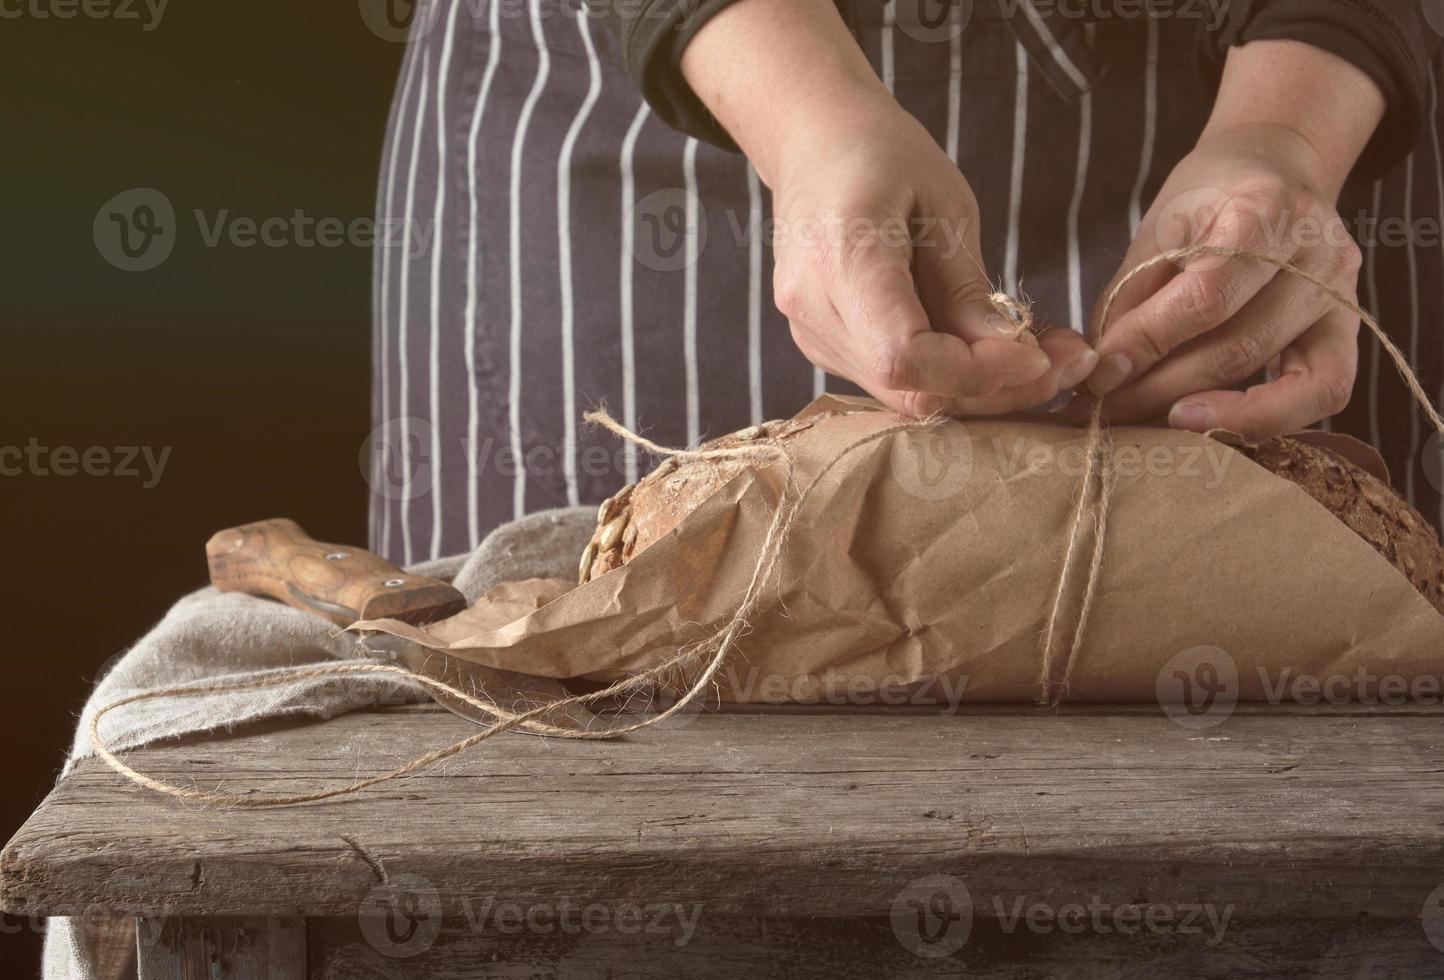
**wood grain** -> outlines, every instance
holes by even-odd
[[[1231,927],[1218,942],[1207,934],[1071,934],[1005,928],[998,920],[978,920],[962,946],[946,956],[921,956],[899,942],[886,919],[746,919],[702,917],[687,938],[601,929],[571,934],[500,934],[459,921],[448,922],[424,948],[380,952],[352,919],[313,920],[310,931],[311,976],[317,980],[383,977],[392,980],[431,980],[438,977],[464,977],[470,980],[614,980],[674,980],[680,976],[697,980],[884,978],[891,980],[1037,980],[1042,977],[1072,980],[1150,980],[1154,978],[1238,978],[1332,980],[1444,976],[1444,954],[1428,943],[1417,921],[1269,921]]]
[[[1014,900],[1233,904],[1242,916],[1414,919],[1444,875],[1444,716],[1435,710],[1277,712],[1241,709],[1218,728],[1192,732],[1156,714],[1093,707],[1057,711],[1014,707],[950,715],[915,711],[704,713],[613,743],[579,743],[512,737],[491,741],[432,771],[346,799],[300,808],[248,812],[207,810],[135,788],[94,760],[63,781],[0,855],[0,905],[16,914],[57,914],[98,904],[113,911],[149,915],[351,916],[377,885],[404,875],[420,878],[452,918],[478,897],[520,903],[615,901],[700,903],[707,916],[884,916],[901,890],[919,877],[945,872],[965,881],[978,907]],[[373,773],[473,730],[459,718],[433,708],[349,715],[326,723],[137,751],[130,760],[155,775],[230,791],[299,792]]]
[[[247,917],[203,920],[181,918],[143,922],[138,930],[137,953],[138,980],[305,980],[307,974],[307,934],[304,920]]]

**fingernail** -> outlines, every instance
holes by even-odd
[[[985,318],[985,324],[989,329],[998,334],[1014,338],[1018,333],[1017,327],[1011,323],[1004,317],[996,313],[990,313]]]
[[[1093,373],[1099,362],[1099,357],[1094,350],[1088,349],[1078,356],[1064,369],[1059,378],[1059,390],[1065,390],[1072,389]]]
[[[1206,404],[1197,402],[1180,401],[1174,405],[1169,414],[1169,423],[1172,428],[1200,432],[1205,432],[1216,427],[1216,417],[1211,407]]]
[[[1009,372],[1006,378],[1006,385],[1010,387],[1030,383],[1042,377],[1051,370],[1052,364],[1046,353],[1038,349],[1034,349],[1024,365]]]
[[[1103,358],[1089,378],[1088,387],[1094,394],[1105,395],[1119,387],[1133,373],[1133,364],[1125,354],[1117,353]]]

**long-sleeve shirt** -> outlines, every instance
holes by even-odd
[[[1081,21],[1102,23],[1111,17],[1106,4],[1128,5],[1132,17],[1140,16],[1145,3],[1159,16],[1183,16],[1189,6],[1200,23],[1196,57],[1206,84],[1216,84],[1228,48],[1257,40],[1295,40],[1332,52],[1357,66],[1377,84],[1386,98],[1387,114],[1359,165],[1362,172],[1379,173],[1409,151],[1426,116],[1428,93],[1427,66],[1436,53],[1444,27],[1444,5],[1408,0],[1110,0],[1039,2],[1035,0],[973,0],[994,3],[1024,30],[1024,20],[1066,31]],[[711,18],[737,0],[589,0],[618,38],[626,70],[657,115],[673,127],[714,144],[731,148],[736,146],[709,113],[685,80],[679,64],[687,44]],[[845,19],[856,8],[879,5],[882,0],[837,0]],[[1016,10],[1023,3],[1033,3],[1037,18],[1024,18]]]

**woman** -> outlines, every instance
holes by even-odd
[[[1303,281],[1259,262],[1208,256],[1157,266],[1128,284],[1095,351],[1083,337],[1094,305],[1127,270],[1170,248],[1199,243],[1258,250],[1312,272],[1375,311],[1436,393],[1443,375],[1436,323],[1444,298],[1436,34],[1420,6],[1280,0],[1233,4],[1096,0],[1084,9],[1047,0],[854,0],[618,0],[584,11],[579,0],[436,0],[417,14],[388,133],[378,210],[403,229],[397,248],[377,249],[376,410],[379,446],[372,545],[400,562],[469,549],[487,530],[528,510],[600,500],[639,474],[636,452],[578,424],[582,411],[601,404],[660,443],[683,444],[796,410],[822,390],[863,390],[903,412],[978,415],[1036,407],[1086,381],[1117,423],[1161,418],[1195,432],[1221,426],[1258,438],[1323,421],[1384,449],[1401,490],[1431,517],[1439,514],[1437,447],[1373,338],[1358,339],[1359,320]],[[1013,341],[1016,325],[987,301],[994,288],[1029,297],[1045,331],[1038,349]]]

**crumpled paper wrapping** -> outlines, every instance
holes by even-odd
[[[743,701],[855,701],[902,691],[921,700],[1033,700],[1043,692],[1040,648],[1069,539],[1085,462],[1086,431],[1037,416],[947,422],[888,435],[844,454],[803,502],[786,542],[781,565],[717,681],[720,698]],[[1281,677],[1415,678],[1444,676],[1444,620],[1389,563],[1305,493],[1215,438],[1162,428],[1114,427],[1112,457],[1116,472],[1105,549],[1090,625],[1073,658],[1067,700],[1153,701],[1166,666],[1199,647],[1222,649],[1237,667],[1239,700],[1270,700]],[[421,630],[392,620],[357,625],[401,635],[464,660],[550,677],[612,680],[653,666],[725,624],[738,606],[785,482],[782,465],[752,469],[729,482],[670,533],[626,565],[582,586],[551,579],[500,585],[469,610]],[[823,397],[799,416],[820,416],[818,423],[789,441],[795,487],[805,487],[852,444],[902,420],[867,400]]]

